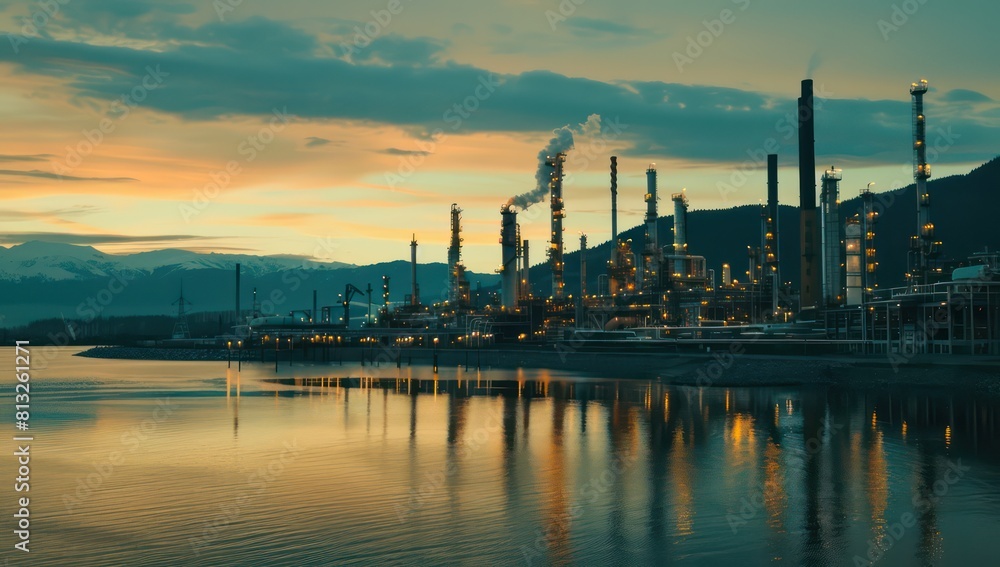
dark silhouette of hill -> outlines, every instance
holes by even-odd
[[[50,317],[64,317],[68,320],[89,320],[98,316],[161,315],[176,314],[177,307],[171,304],[178,298],[183,281],[184,297],[192,303],[190,312],[213,312],[233,310],[235,306],[234,289],[234,271],[226,269],[209,268],[189,270],[164,267],[147,274],[137,274],[124,285],[110,277],[50,281],[32,278],[15,281],[0,280],[0,297],[7,298],[0,305],[0,326],[11,327]],[[390,276],[390,301],[401,302],[410,291],[410,264],[405,260],[386,263],[321,270],[284,270],[259,274],[243,273],[241,285],[241,308],[248,313],[252,307],[252,291],[256,287],[263,312],[284,315],[293,310],[312,310],[312,289],[318,290],[318,306],[336,306],[335,315],[339,320],[342,313],[339,295],[349,282],[364,290],[370,282],[373,289],[372,308],[374,315],[382,301],[382,275]],[[436,302],[446,298],[448,269],[445,263],[420,264],[418,275],[422,299]],[[367,313],[367,298],[357,294],[352,303],[352,319],[357,326]],[[496,286],[498,275],[468,273],[473,290],[479,281],[485,289]]]

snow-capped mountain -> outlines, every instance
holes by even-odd
[[[168,249],[124,255],[107,254],[92,247],[36,241],[31,241],[8,248],[0,248],[0,280],[13,281],[36,278],[47,281],[84,280],[94,278],[104,278],[116,274],[136,275],[140,273],[148,274],[161,269],[178,270],[220,269],[233,270],[238,262],[243,272],[252,275],[295,269],[341,269],[352,265],[336,262],[322,263],[294,257],[209,253],[205,254],[175,249]]]

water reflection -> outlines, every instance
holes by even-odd
[[[104,377],[104,382],[82,386],[79,379],[39,378],[47,400],[39,419],[37,506],[39,551],[32,564],[266,564],[270,565],[379,564],[658,564],[737,565],[779,562],[790,565],[852,565],[891,542],[878,564],[988,565],[1000,550],[1000,438],[996,418],[997,399],[939,390],[848,391],[836,388],[698,389],[643,382],[591,380],[532,370],[464,372],[443,368],[437,381],[428,368],[403,368],[384,376],[327,375],[271,381],[273,368],[224,373],[217,365],[186,366],[169,377],[170,365],[130,363],[118,368],[100,360],[79,375]],[[125,462],[68,513],[62,501],[114,451],[125,451]],[[293,438],[303,447],[300,456],[247,502],[247,475],[268,468]],[[145,430],[160,399],[174,400],[174,413]],[[145,432],[134,453],[122,440],[123,432]],[[187,542],[211,535],[196,558]],[[0,474],[14,476],[8,459],[0,462]],[[107,376],[126,376],[132,383],[120,386]],[[206,523],[221,518],[224,524],[207,532]]]
[[[867,555],[870,543],[895,538],[893,554],[933,563],[947,557],[939,518],[941,498],[934,494],[950,461],[960,457],[981,463],[980,471],[996,483],[998,436],[994,427],[997,404],[955,395],[942,398],[939,393],[856,393],[835,389],[704,389],[671,387],[656,383],[530,380],[522,372],[510,380],[440,381],[415,379],[301,379],[284,382],[298,388],[320,385],[342,391],[346,416],[350,390],[383,390],[383,420],[392,412],[391,396],[408,395],[411,477],[419,484],[417,438],[432,431],[418,429],[420,419],[436,419],[436,408],[417,404],[422,396],[446,396],[445,464],[449,513],[472,519],[481,513],[476,502],[461,496],[471,485],[490,481],[474,463],[494,451],[491,445],[475,438],[479,424],[493,411],[499,436],[496,452],[505,523],[531,526],[513,531],[521,552],[553,564],[567,564],[589,558],[623,559],[656,563],[689,553],[696,546],[714,545],[743,549],[732,555],[819,565]],[[908,538],[894,535],[891,528],[905,513],[912,513],[917,527]],[[460,450],[470,442],[483,456]],[[532,423],[532,414],[542,415],[545,421]],[[963,539],[956,529],[951,541]],[[593,429],[595,419],[605,427]]]

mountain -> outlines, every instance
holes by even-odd
[[[373,288],[373,311],[382,302],[382,275],[390,277],[390,302],[401,302],[410,291],[410,267],[407,261],[399,261],[363,266],[335,262],[327,263],[310,262],[295,257],[204,254],[170,249],[126,255],[105,254],[91,247],[41,242],[30,242],[7,249],[0,248],[0,326],[9,327],[53,317],[87,321],[99,316],[156,315],[177,314],[176,301],[183,285],[185,300],[191,302],[190,312],[232,311],[235,307],[234,274],[236,262],[241,264],[241,308],[248,312],[252,309],[254,288],[263,312],[285,314],[293,310],[312,309],[312,290],[317,290],[319,306],[331,306],[339,319],[341,312],[339,296],[349,283],[364,289],[370,284]],[[421,264],[418,275],[422,298],[439,302],[447,293],[448,268],[444,263]],[[497,285],[499,278],[495,274],[468,274],[474,288],[478,282],[488,289]],[[352,318],[361,319],[367,311],[367,298],[359,295],[352,302]]]
[[[133,276],[165,269],[185,271],[207,269],[234,270],[236,264],[240,262],[242,273],[261,274],[282,270],[297,269],[307,265],[311,269],[339,269],[353,265],[336,262],[326,263],[310,262],[302,258],[287,256],[259,256],[215,253],[205,254],[176,249],[167,249],[123,255],[106,254],[91,247],[36,241],[32,241],[9,248],[0,248],[0,279],[17,281],[35,278],[46,281],[77,280],[125,273]]]

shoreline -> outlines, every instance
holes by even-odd
[[[708,353],[668,353],[569,351],[560,352],[554,349],[484,349],[480,352],[473,350],[438,349],[437,354],[439,366],[476,366],[478,359],[485,368],[543,368],[617,379],[657,380],[672,385],[732,387],[819,385],[835,385],[859,388],[906,386],[964,388],[1000,396],[1000,360],[994,357],[920,356],[891,358],[884,356],[820,356],[816,357],[774,356],[723,351]],[[315,349],[293,351],[293,363],[337,366],[341,362],[360,363],[363,358],[385,364],[398,363],[402,365],[431,365],[435,354],[432,349],[412,348],[395,351],[347,347],[327,350]],[[226,349],[176,349],[104,346],[91,348],[75,355],[90,358],[136,360],[191,361],[227,361],[230,354]],[[260,364],[259,351],[244,350],[244,363]],[[274,351],[265,351],[265,364],[274,364]],[[280,351],[280,360],[287,361],[287,351]],[[237,351],[232,351],[232,361],[238,360]]]

